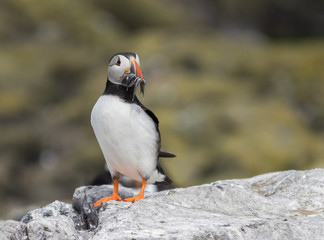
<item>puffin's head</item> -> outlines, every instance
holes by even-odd
[[[124,80],[125,73],[130,73],[128,72],[135,74],[137,77],[141,78],[141,81],[144,81],[141,69],[140,68],[140,63],[138,55],[135,53],[128,52],[124,52],[122,53],[118,53],[113,56],[110,61],[108,68],[108,79],[113,83],[119,85],[129,86]]]

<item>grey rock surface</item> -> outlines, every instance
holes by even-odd
[[[56,201],[44,207],[30,212],[24,216],[20,222],[10,220],[6,221],[0,221],[0,239],[123,239],[263,239],[324,240],[324,169],[315,169],[306,171],[288,171],[265,174],[248,179],[232,180],[224,180],[205,185],[169,190],[157,193],[146,194],[144,199],[135,203],[110,201],[95,209],[91,205],[97,200],[111,194],[112,186],[93,187],[89,186],[76,189],[73,198],[72,205]],[[134,191],[120,187],[120,194],[123,198],[135,195]]]
[[[97,228],[99,222],[98,213],[97,209],[92,207],[95,202],[100,199],[112,195],[113,190],[113,186],[102,185],[104,186],[86,186],[80,187],[76,189],[73,196],[72,203],[73,208],[78,214],[79,218],[76,222],[76,229],[81,230],[93,229]],[[132,189],[126,188],[119,186],[119,195],[123,198],[127,198],[135,195],[136,194]]]

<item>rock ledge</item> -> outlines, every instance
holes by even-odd
[[[247,179],[217,181],[209,184],[185,188],[180,188],[146,195],[144,199],[136,203],[118,202],[114,201],[107,203],[96,209],[92,209],[92,204],[98,199],[112,193],[112,186],[102,186],[98,187],[86,186],[77,188],[73,196],[72,205],[58,201],[52,203],[42,208],[34,210],[25,215],[19,222],[11,220],[0,221],[0,239],[116,239],[214,239],[284,239],[317,240],[324,239],[324,169],[315,169],[306,171],[289,171],[270,173]],[[136,194],[132,190],[120,187],[120,194],[123,198]]]

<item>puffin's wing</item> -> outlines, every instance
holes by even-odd
[[[136,96],[134,100],[137,105],[139,105],[154,122],[157,130],[159,133],[159,121],[158,119],[152,111],[148,109],[140,102]],[[161,148],[160,148],[158,157],[168,158],[172,158],[177,156],[176,155],[165,150]]]
[[[135,96],[134,102],[142,108],[146,113],[153,121],[154,122],[157,129],[159,131],[158,127],[159,125],[159,121],[158,119],[152,111],[148,109],[138,100],[137,96]]]

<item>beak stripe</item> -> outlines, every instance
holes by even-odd
[[[135,69],[136,75],[138,75],[143,81],[143,75],[139,66],[135,59],[133,59],[133,61],[135,65]]]

